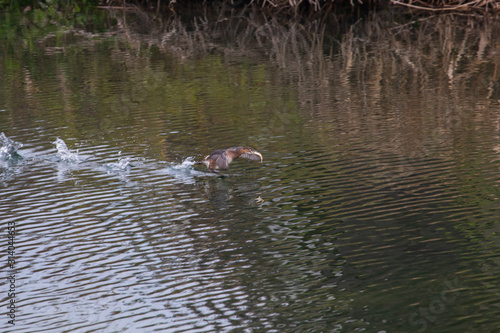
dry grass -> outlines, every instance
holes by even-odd
[[[441,0],[391,0],[390,3],[397,6],[402,6],[416,10],[439,12],[481,12],[485,13],[489,12],[496,13],[500,8],[500,1],[496,0]]]
[[[394,6],[399,7],[404,7],[416,11],[449,12],[458,12],[495,13],[500,10],[500,0],[391,0],[387,1],[375,0],[199,0],[198,2],[202,2],[206,4],[211,4],[216,6],[223,5],[234,7],[255,6],[263,10],[271,11],[273,13],[282,13],[295,15],[295,16],[319,13],[323,15],[332,12],[342,13],[355,7],[368,9],[378,7]],[[188,5],[196,2],[188,0],[156,0],[152,1],[144,0],[104,0],[101,5],[118,8],[126,8],[135,5],[159,10],[163,7],[169,10],[175,11],[176,7]]]
[[[500,8],[500,0],[390,0],[388,3],[395,6],[401,6],[415,10],[442,12],[497,12]],[[251,1],[263,7],[269,7],[281,12],[286,11],[293,11],[296,15],[303,9],[314,12],[329,11],[336,6],[349,4],[351,7],[362,6],[383,6],[382,2],[367,0],[348,0],[343,1],[327,0],[253,0]]]

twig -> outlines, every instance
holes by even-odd
[[[471,9],[470,5],[478,2],[474,1],[470,3],[468,3],[446,7],[442,7],[438,8],[434,7],[419,6],[406,3],[395,0],[391,0],[392,4],[404,6],[412,8],[421,10],[434,11],[438,12],[439,11],[455,11],[460,10],[463,8],[467,9]]]

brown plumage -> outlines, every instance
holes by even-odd
[[[221,149],[213,151],[210,155],[206,156],[202,162],[209,169],[214,171],[219,169],[226,170],[229,168],[229,164],[234,160],[239,157],[247,158],[247,159],[260,161],[262,163],[263,159],[262,155],[258,152],[248,147],[233,147],[226,149]]]

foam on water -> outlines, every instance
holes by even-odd
[[[58,137],[53,143],[56,147],[56,159],[58,171],[58,181],[64,181],[68,180],[68,176],[76,167],[80,170],[101,171],[105,170],[109,174],[115,174],[120,176],[122,180],[128,181],[127,177],[132,167],[131,161],[135,157],[118,157],[117,162],[110,162],[106,163],[97,161],[91,162],[92,157],[80,154],[78,150],[69,149],[64,140]],[[171,162],[164,162],[167,166],[164,168],[157,164],[150,165],[140,164],[134,164],[134,168],[137,169],[138,174],[145,174],[152,168],[154,173],[162,175],[166,175],[175,180],[185,184],[195,184],[196,177],[217,176],[213,173],[209,173],[197,170],[193,166],[196,164],[195,157],[191,156],[186,158],[179,163]],[[0,136],[0,142],[2,145],[0,160],[7,160],[17,153],[17,148],[23,145],[8,139],[3,132]],[[54,161],[50,156],[48,161]]]
[[[195,162],[194,157],[187,157],[180,163],[172,163],[166,168],[159,171],[163,174],[166,174],[176,179],[176,180],[186,184],[195,184],[195,177],[199,177],[204,176],[213,175],[215,174],[198,171],[192,167],[198,162]]]
[[[55,162],[58,171],[57,176],[58,181],[62,182],[72,179],[71,173],[76,170],[90,172],[105,172],[110,175],[118,175],[122,181],[129,182],[128,176],[132,167],[131,161],[137,159],[133,157],[118,157],[117,162],[111,162],[95,161],[93,157],[83,155],[77,150],[69,149],[65,141],[58,137],[53,143],[57,151],[55,155],[38,156],[37,159],[46,161],[50,164]],[[197,170],[193,167],[196,164],[195,157],[191,156],[183,159],[180,163],[173,162],[147,163],[134,163],[134,169],[136,169],[138,174],[144,175],[151,171],[157,175],[166,176],[174,181],[186,184],[196,184],[196,178],[218,176],[215,173]],[[0,167],[9,168],[10,164],[21,157],[18,153],[18,149],[24,145],[9,138],[3,133],[0,133]],[[26,159],[30,161],[31,157]]]

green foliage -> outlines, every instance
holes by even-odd
[[[0,54],[6,51],[11,50],[18,52],[19,50],[33,45],[34,41],[55,32],[68,31],[78,27],[83,28],[91,24],[95,29],[100,27],[105,20],[103,12],[95,9],[93,0],[73,1],[51,0],[35,2],[36,6],[27,10],[22,10],[23,5],[27,3],[33,3],[33,1],[12,1],[12,5],[10,5],[10,0],[0,0],[0,8],[5,10],[0,21],[0,40],[3,44],[8,46],[6,50],[0,51]]]
[[[61,11],[66,14],[71,13],[77,13],[83,11],[88,10],[95,6],[100,2],[97,0],[21,0],[17,1],[7,0],[0,0],[0,10],[8,11],[13,12],[28,11],[38,9],[45,11],[49,11],[53,13],[55,11]]]
[[[15,1],[9,0],[0,0],[0,9],[8,9],[16,11],[31,5],[34,1],[26,0]]]

